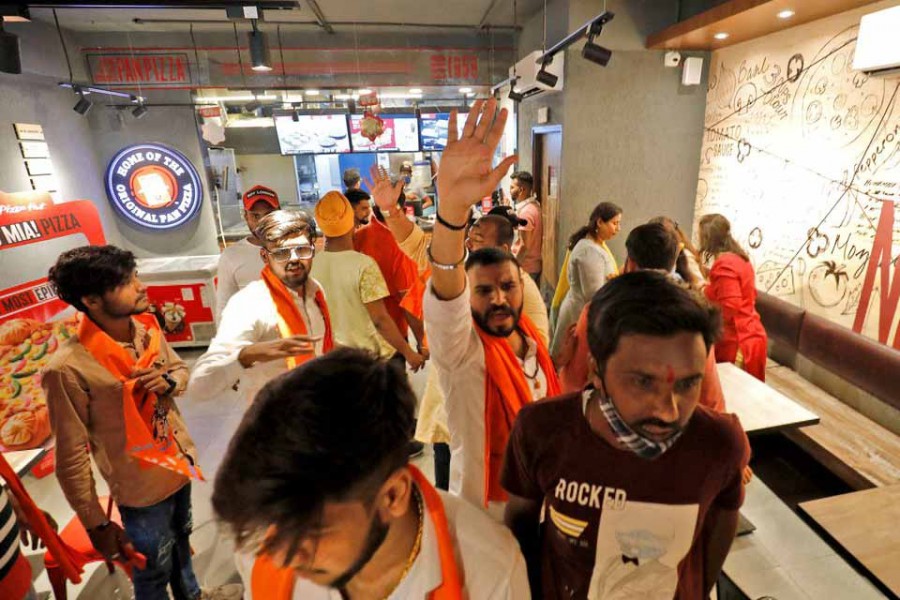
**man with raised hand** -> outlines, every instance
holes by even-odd
[[[315,229],[309,216],[301,211],[275,211],[259,221],[257,232],[264,245],[260,248],[257,259],[262,278],[235,294],[224,312],[218,330],[207,351],[195,364],[188,386],[188,395],[193,399],[216,398],[238,382],[249,402],[264,384],[285,371],[307,360],[330,350],[333,345],[330,318],[322,287],[310,275],[315,254]]]
[[[441,201],[429,254],[433,274],[424,301],[426,328],[442,388],[445,393],[452,452],[450,490],[485,508],[493,516],[500,519],[507,496],[499,484],[500,467],[514,417],[528,403],[559,392],[559,383],[547,350],[531,320],[522,314],[523,299],[522,272],[513,255],[495,248],[481,249],[469,255],[465,245],[465,233],[470,207],[490,193],[517,158],[507,157],[494,169],[490,161],[503,133],[508,111],[502,109],[496,119],[497,101],[477,101],[468,116],[462,135],[457,139],[456,112],[451,113],[448,138],[437,180],[438,191]]]

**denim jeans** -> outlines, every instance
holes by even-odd
[[[170,584],[174,600],[195,600],[200,597],[200,588],[193,571],[189,538],[192,530],[191,485],[187,484],[177,492],[159,504],[140,508],[120,506],[124,529],[138,551],[147,557],[147,567],[143,570],[135,569],[133,573],[135,600],[168,600],[169,596],[166,589]]]

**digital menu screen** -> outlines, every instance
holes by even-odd
[[[274,117],[276,131],[282,155],[347,153],[351,152],[347,115],[343,114],[300,114],[296,122],[290,114],[284,115],[278,115]]]
[[[440,112],[427,112],[427,109],[423,109],[420,117],[421,145],[423,151],[430,151],[443,150],[446,146],[450,114],[449,110]],[[465,124],[467,113],[458,113],[457,123],[458,134],[461,134]]]
[[[384,121],[384,129],[381,135],[371,141],[362,135],[361,128],[362,115],[350,115],[350,128],[352,139],[352,145],[354,152],[419,152],[419,124],[415,114],[400,114],[382,113],[378,115]]]

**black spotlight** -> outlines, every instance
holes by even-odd
[[[83,116],[87,114],[92,107],[93,103],[85,97],[84,93],[79,90],[78,92],[79,100],[73,108],[77,113]]]
[[[293,110],[292,113],[292,121],[295,122],[299,122],[299,114],[297,110]]]
[[[21,74],[21,56],[18,36],[2,30],[2,23],[0,23],[0,71],[12,74]]]
[[[139,119],[146,115],[149,109],[141,102],[133,109],[132,114],[135,118]]]
[[[589,40],[584,46],[582,50],[582,57],[590,61],[605,67],[609,63],[612,53],[609,49],[598,45]],[[540,79],[539,74],[538,77]]]
[[[252,113],[257,111],[262,105],[260,101],[255,99],[246,104],[244,107],[245,111]]]
[[[551,73],[546,70],[547,66],[551,63],[546,62],[542,64],[540,70],[537,72],[536,77],[537,81],[552,88],[557,84],[558,80],[558,76]]]
[[[258,29],[255,18],[252,22],[252,30],[248,35],[252,70],[263,72],[271,71],[272,69],[266,34]]]
[[[515,91],[514,89],[510,89],[510,91],[508,95],[509,99],[513,100],[515,102],[520,102],[524,99],[524,95]]]

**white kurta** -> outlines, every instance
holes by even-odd
[[[618,272],[614,259],[608,251],[588,237],[578,242],[571,252],[568,269],[568,277],[569,289],[560,306],[559,313],[550,348],[551,354],[556,354],[565,340],[567,329],[577,321],[585,305],[590,302],[594,295],[606,282],[610,276]]]

